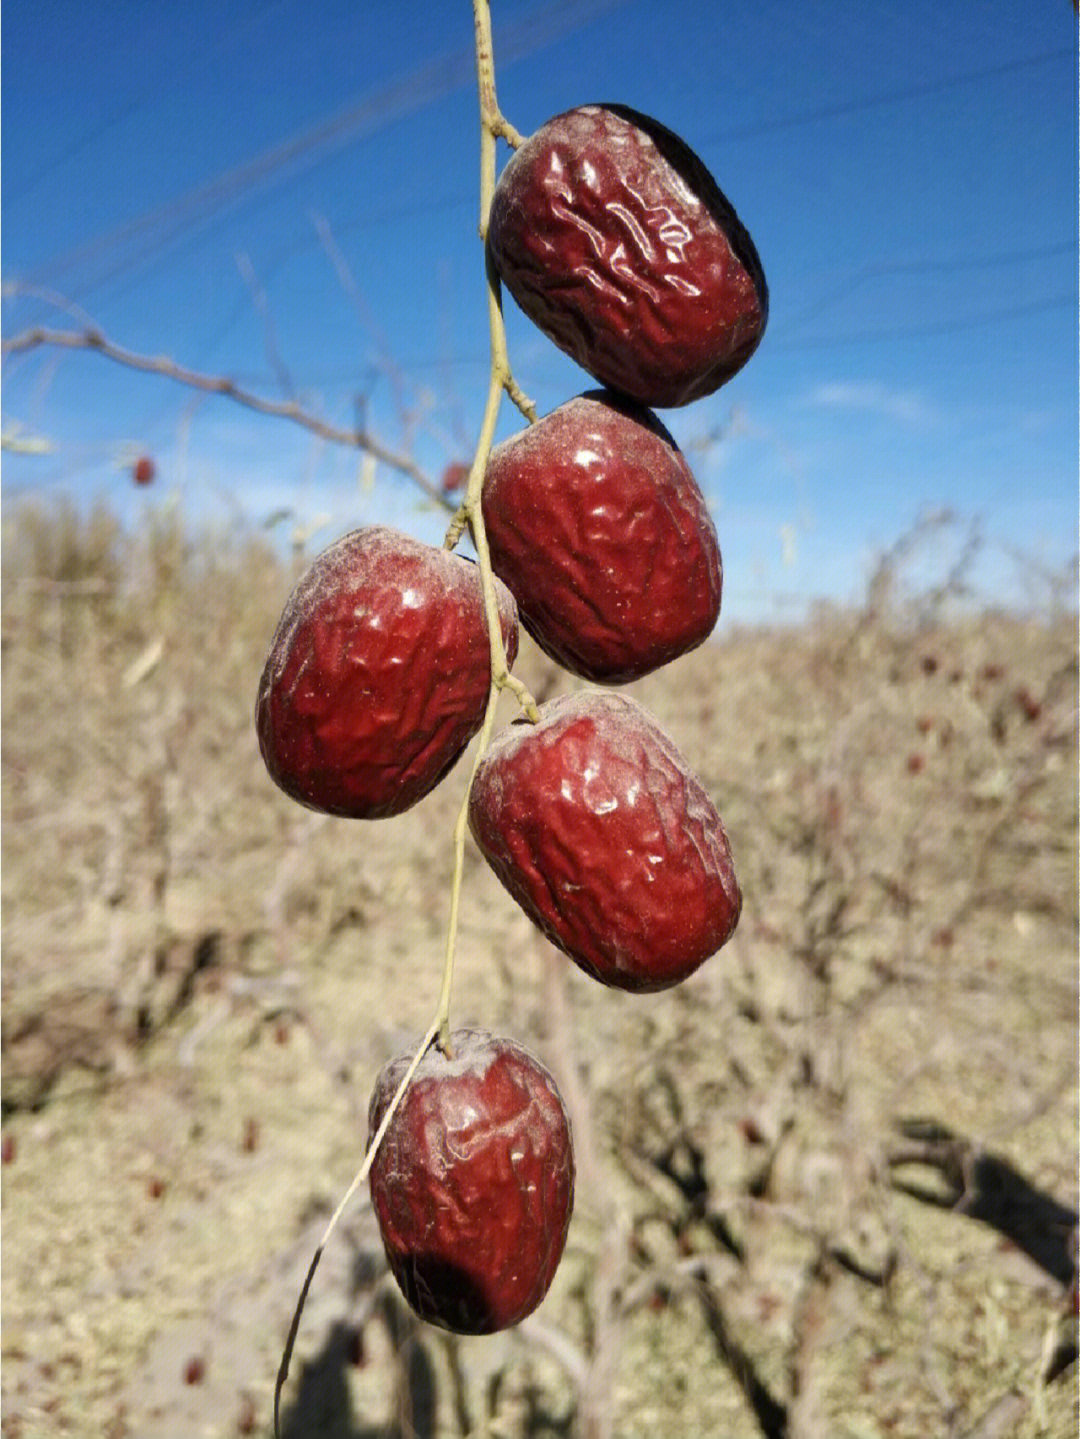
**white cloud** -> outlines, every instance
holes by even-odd
[[[936,423],[938,416],[933,406],[918,391],[893,389],[883,384],[874,382],[833,381],[816,386],[807,397],[806,403],[815,408],[856,410],[914,427],[922,427]]]

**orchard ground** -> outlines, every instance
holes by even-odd
[[[579,1194],[566,1257],[547,1302],[518,1332],[460,1341],[414,1322],[388,1276],[366,1195],[357,1196],[315,1279],[285,1396],[285,1434],[315,1436],[786,1436],[1069,1435],[1077,1430],[1075,1369],[1044,1383],[1072,1270],[1077,1168],[1077,690],[1075,613],[953,612],[950,591],[920,600],[882,582],[863,606],[788,628],[731,631],[630,690],[660,719],[715,798],[728,829],[745,900],[736,938],[679,990],[642,998],[603,990],[545,946],[469,845],[453,1019],[503,1031],[535,1050],[558,1076],[576,1128]],[[318,1237],[363,1154],[369,1091],[382,1062],[410,1047],[434,1014],[441,968],[455,820],[466,766],[406,816],[365,825],[308,814],[273,789],[257,752],[252,719],[256,679],[292,576],[255,536],[194,540],[163,510],[133,539],[105,512],[83,519],[56,507],[6,515],[3,560],[3,1436],[266,1435],[273,1382],[293,1304]],[[573,684],[527,643],[517,670],[541,700]]]

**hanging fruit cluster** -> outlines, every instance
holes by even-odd
[[[755,245],[703,163],[659,123],[620,105],[586,105],[551,119],[517,149],[495,186],[486,237],[490,267],[527,316],[603,386],[569,401],[485,455],[480,506],[462,511],[476,538],[480,565],[381,526],[356,530],[319,556],[287,602],[259,683],[255,722],[270,776],[293,800],[333,815],[370,819],[404,812],[439,784],[484,724],[492,690],[495,623],[508,670],[516,657],[519,621],[542,649],[575,676],[608,687],[639,678],[687,653],[711,634],[721,608],[722,568],[717,536],[702,494],[674,440],[649,407],[683,406],[718,389],[753,355],[767,322],[768,293]],[[683,981],[731,937],[742,903],[724,827],[713,803],[669,737],[633,699],[606,691],[584,691],[533,706],[483,749],[468,792],[468,825],[500,882],[547,938],[597,981],[632,992],[659,991]],[[408,1301],[422,1318],[462,1333],[486,1333],[521,1321],[545,1296],[564,1248],[574,1194],[571,1130],[553,1078],[535,1058],[507,1037],[444,1027],[420,1060],[398,1059],[379,1076],[370,1106],[370,1135],[386,1125],[370,1165],[371,1194],[390,1265]]]

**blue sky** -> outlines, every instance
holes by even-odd
[[[875,557],[925,515],[948,507],[958,518],[922,560],[932,575],[977,526],[982,541],[976,579],[987,598],[1037,599],[1041,569],[1065,566],[1077,547],[1076,19],[1068,0],[723,0],[494,0],[500,105],[523,133],[573,104],[612,99],[654,115],[698,150],[754,236],[771,289],[770,328],[749,366],[716,396],[662,416],[686,450],[714,510],[725,560],[725,614],[739,620],[795,613],[812,598],[859,596]],[[361,407],[371,428],[437,476],[447,462],[468,456],[482,410],[487,368],[482,256],[477,238],[477,124],[467,0],[398,8],[348,0],[10,1],[4,8],[2,98],[4,332],[93,322],[119,344],[240,382],[349,426]],[[45,454],[4,454],[4,496],[107,498],[129,516],[178,494],[191,517],[258,523],[287,507],[324,543],[354,524],[383,519],[435,540],[444,524],[404,481],[289,426],[85,354],[42,349],[4,363],[3,425],[48,441]],[[520,382],[546,411],[590,383],[506,302],[511,357]],[[149,452],[160,470],[154,492],[135,491],[124,463]],[[520,423],[507,405],[500,434]]]

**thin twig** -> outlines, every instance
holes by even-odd
[[[446,546],[452,550],[468,522],[477,551],[490,653],[490,684],[488,698],[473,764],[454,829],[454,865],[443,975],[435,1017],[410,1063],[367,1149],[358,1171],[334,1213],[309,1266],[287,1337],[274,1390],[274,1434],[279,1437],[280,1402],[305,1302],[323,1250],[353,1194],[367,1176],[385,1134],[422,1059],[433,1043],[446,1053],[449,1036],[449,1020],[469,799],[474,778],[491,734],[500,690],[510,688],[534,723],[539,717],[535,702],[521,682],[510,676],[481,509],[481,490],[502,395],[511,382],[498,290],[489,270],[488,301],[491,341],[491,371],[488,396],[464,500],[452,523]],[[485,223],[494,184],[495,125],[499,118],[495,100],[490,20],[487,0],[474,0],[478,75],[481,109],[481,194]],[[225,382],[228,393],[237,398],[231,382]]]
[[[388,379],[393,393],[398,421],[404,431],[409,428],[411,419],[405,399],[405,388],[402,372],[393,357],[388,339],[364,300],[359,287],[345,256],[337,242],[328,219],[321,214],[313,213],[312,219],[322,247],[335,271],[339,282],[350,302],[359,322],[375,339],[379,352],[379,365]]]
[[[428,1028],[403,1076],[379,1125],[369,1143],[361,1165],[333,1214],[315,1251],[301,1290],[291,1322],[275,1382],[274,1397],[274,1439],[280,1439],[280,1400],[288,1374],[299,1325],[311,1284],[325,1248],[346,1208],[360,1184],[366,1179],[379,1147],[393,1119],[416,1070],[436,1038],[438,1026],[434,1021]]]
[[[205,393],[222,396],[256,412],[287,420],[330,442],[364,451],[386,466],[406,476],[443,510],[452,511],[453,505],[412,459],[385,446],[363,429],[348,430],[335,426],[306,410],[296,401],[275,401],[247,390],[228,377],[210,375],[181,366],[167,356],[148,356],[118,346],[97,329],[65,331],[36,326],[4,341],[0,351],[5,357],[48,346],[95,352],[117,363],[137,371],[156,374]]]
[[[276,374],[282,393],[291,399],[295,398],[296,388],[289,371],[281,355],[277,340],[276,328],[266,292],[257,275],[249,255],[242,251],[237,253],[236,260],[241,276],[251,293],[254,306],[263,324],[264,338],[264,347],[269,364]]]

